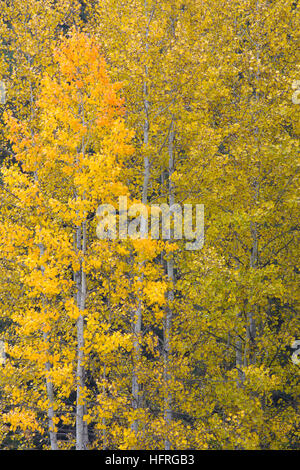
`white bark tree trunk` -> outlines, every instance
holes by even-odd
[[[85,356],[84,349],[85,345],[84,340],[84,314],[80,313],[77,320],[77,347],[76,392],[76,450],[84,450],[87,448],[88,440],[88,428],[87,424],[84,420],[84,416],[86,412],[85,383],[85,371],[84,362]],[[80,312],[84,311],[86,302],[87,292],[86,274],[85,271],[84,262],[87,246],[87,223],[85,219],[80,226],[77,226],[75,232],[75,249],[77,253],[81,252],[80,270],[74,274],[74,278],[76,285],[76,299],[77,307]],[[85,113],[82,99],[81,101],[79,112],[83,126],[85,126]],[[78,151],[85,155],[85,151],[86,141],[84,136],[82,139],[81,146]],[[75,187],[75,200],[78,197],[77,192]],[[78,159],[76,155],[76,164]],[[83,199],[85,196],[83,193]]]
[[[48,408],[48,419],[49,433],[51,450],[58,450],[57,432],[55,431],[54,416],[55,418],[54,405],[54,388],[51,380],[48,376],[46,379],[46,385],[47,395],[49,403]],[[43,335],[44,342],[47,348],[49,348],[49,344],[48,333],[44,332]],[[51,369],[51,365],[48,360],[45,365],[47,375]]]
[[[86,411],[86,402],[84,394],[85,384],[84,351],[84,315],[80,313],[77,322],[77,368],[76,373],[77,387],[76,391],[77,395],[76,402],[76,450],[85,450],[88,443],[88,433],[87,426],[83,419]],[[75,273],[76,291],[76,298],[77,306],[80,312],[84,312],[87,291],[86,280],[86,275],[83,266],[81,262],[80,270]],[[86,250],[86,222],[83,222],[82,227],[76,227],[76,251],[82,250],[82,256],[84,257]]]
[[[167,260],[167,277],[172,286],[167,293],[167,305],[164,323],[164,385],[165,389],[164,404],[164,417],[167,427],[167,429],[172,420],[172,396],[170,388],[170,381],[171,377],[170,368],[170,359],[171,351],[170,340],[172,321],[172,304],[174,300],[174,291],[173,287],[175,279],[174,278],[174,259],[172,258]],[[168,146],[169,162],[169,166],[168,170],[169,174],[169,205],[172,206],[175,202],[174,189],[172,181],[172,177],[174,170],[174,136],[175,138],[173,115],[169,133]],[[170,440],[166,437],[165,444],[165,450],[170,450],[171,446]],[[171,227],[171,240],[173,237],[174,231]]]
[[[138,293],[137,298],[138,305],[136,310],[133,315],[133,360],[132,383],[132,406],[134,410],[140,409],[142,400],[140,394],[140,386],[138,376],[138,365],[140,361],[140,341],[142,326],[142,301],[140,297],[140,293]],[[144,133],[143,142],[146,149],[149,142],[149,109],[148,72],[148,66],[146,63],[145,68],[145,75],[143,87],[143,95],[145,119],[144,120]],[[142,203],[147,205],[148,199],[148,190],[150,175],[150,162],[147,153],[144,157],[144,173],[142,193]],[[149,30],[150,16],[148,12],[148,5],[147,0],[144,0],[144,6],[146,19],[145,46],[146,60],[149,53]],[[146,221],[142,216],[141,225],[141,234],[144,235],[147,230]],[[139,424],[138,420],[134,420],[132,424],[132,428],[136,434],[137,433]],[[143,275],[142,273],[139,280],[143,282]],[[139,268],[143,269],[143,263]]]
[[[46,389],[48,401],[48,421],[50,444],[51,450],[58,450],[57,434],[55,430],[55,426],[54,419],[55,415],[54,408],[54,390],[53,383],[49,376],[51,369],[51,365],[48,359],[45,364],[46,378]],[[49,355],[50,351],[49,333],[44,331],[43,334],[43,338],[45,346],[47,356]],[[44,254],[45,250],[44,244],[39,244],[40,254],[41,258]],[[43,294],[43,312],[47,311],[46,310],[46,299]],[[42,266],[41,269],[43,276],[45,270],[44,266]]]
[[[46,390],[48,401],[48,413],[47,411],[48,419],[48,426],[51,450],[58,450],[57,432],[55,430],[55,425],[54,420],[55,416],[54,407],[54,388],[53,383],[49,375],[51,369],[51,365],[48,359],[45,364],[46,380]],[[43,334],[43,339],[46,351],[47,356],[49,355],[50,351],[49,333],[44,331]],[[43,256],[45,252],[45,247],[41,242],[39,245],[40,257],[44,257]],[[47,301],[45,296],[43,293],[42,297],[42,301],[43,311],[46,312],[46,307]],[[35,172],[35,181],[38,185],[38,174],[39,173]],[[44,277],[45,267],[41,265],[41,272]]]
[[[248,314],[248,326],[247,333],[249,345],[249,364],[255,364],[256,360],[255,348],[256,334],[256,322],[255,317],[256,305],[250,307],[250,311]],[[254,130],[254,135],[257,157],[257,170],[258,174],[254,176],[252,184],[254,192],[253,202],[254,207],[256,206],[259,200],[260,186],[260,152],[259,131],[257,125]],[[258,235],[257,224],[255,221],[251,223],[250,228],[252,240],[252,243],[250,259],[250,268],[256,269],[258,265]],[[256,65],[255,99],[257,105],[259,105],[260,97],[258,92],[260,79],[260,67],[261,45],[258,37],[256,39],[255,45]],[[259,23],[261,5],[260,0],[257,0],[255,8],[256,10],[257,20]]]

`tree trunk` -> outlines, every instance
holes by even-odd
[[[248,329],[249,351],[249,364],[255,364],[256,360],[255,348],[256,334],[256,321],[254,317],[256,309],[256,306],[251,306],[250,312],[248,314]],[[254,176],[252,186],[253,184],[254,193],[253,204],[255,208],[259,200],[260,184],[260,154],[259,131],[257,125],[254,130],[254,135],[257,157],[257,170],[258,174]],[[251,231],[252,243],[250,259],[250,268],[256,269],[258,265],[258,235],[257,224],[255,221],[251,223],[250,229]],[[256,64],[256,72],[255,95],[255,100],[258,105],[260,99],[258,91],[260,79],[260,64],[261,46],[257,37],[256,40],[255,46]],[[258,18],[260,17],[259,12],[261,6],[260,4],[260,0],[256,0],[256,14]]]
[[[46,385],[47,395],[49,403],[48,410],[48,419],[49,433],[51,450],[58,450],[57,433],[55,430],[54,418],[55,416],[54,409],[53,404],[54,406],[54,391],[53,384],[50,378],[47,375],[46,380]],[[44,332],[43,337],[45,345],[49,348],[48,333]],[[46,372],[48,375],[51,369],[51,365],[48,360],[45,365]]]
[[[133,317],[133,352],[134,350],[133,359],[132,384],[132,406],[134,410],[140,409],[141,405],[140,386],[138,376],[138,365],[140,361],[140,340],[142,324],[142,301],[138,292],[138,297],[137,299],[138,305]],[[144,135],[143,142],[146,149],[149,143],[149,108],[148,77],[148,66],[145,64],[145,75],[143,87],[144,113],[145,111],[144,128]],[[148,199],[148,189],[150,174],[150,163],[147,153],[144,157],[144,173],[142,193],[142,203],[147,205]],[[144,1],[144,8],[147,22],[145,36],[145,51],[147,57],[149,50],[149,45],[148,41],[149,35],[149,17],[147,0]],[[141,221],[141,235],[143,237],[147,230],[146,221],[142,216]],[[132,425],[132,428],[136,434],[138,431],[138,420],[135,419]],[[143,274],[141,274],[139,281],[143,282]],[[141,263],[141,270],[143,266]]]
[[[172,318],[172,304],[174,300],[174,291],[172,286],[168,291],[167,296],[167,307],[164,322],[164,384],[165,388],[164,405],[164,417],[167,427],[168,428],[172,420],[172,410],[171,406],[172,402],[172,397],[170,389],[170,381],[171,377],[170,370],[170,356],[171,352],[170,341]],[[169,174],[169,205],[171,206],[175,203],[174,189],[172,181],[172,175],[174,171],[174,128],[173,115],[169,133],[168,149],[169,159],[169,166],[168,170]],[[173,286],[174,282],[174,259],[172,258],[167,260],[167,274],[168,280]],[[166,437],[165,444],[165,450],[170,450],[171,444],[170,440]],[[175,231],[171,228],[170,234],[172,240],[174,232]]]
[[[58,450],[57,434],[55,430],[54,417],[55,417],[54,408],[54,389],[52,381],[49,376],[50,371],[52,367],[48,359],[45,365],[46,377],[46,387],[48,402],[49,402],[48,409],[48,421],[50,442],[51,450]],[[43,331],[43,338],[46,349],[47,357],[50,352],[49,333]],[[40,252],[41,258],[44,254],[45,249],[43,244],[39,244]],[[46,307],[46,300],[43,294],[43,310],[45,313]],[[46,269],[42,265],[41,270],[44,276],[44,270]]]
[[[76,373],[77,383],[76,418],[76,450],[85,450],[88,442],[88,433],[87,426],[83,418],[86,411],[86,406],[84,394],[85,382],[84,355],[84,316],[81,312],[77,320],[77,369]],[[80,270],[75,274],[77,306],[80,312],[84,311],[85,306],[87,289],[86,288],[86,277],[82,259]],[[86,250],[86,222],[83,222],[82,227],[77,227],[76,232],[76,247],[77,251],[82,250],[82,256],[84,257]]]
[[[50,371],[51,367],[49,360],[45,363],[46,379],[46,389],[48,401],[48,423],[50,443],[51,450],[58,450],[57,434],[55,430],[55,426],[54,419],[55,415],[54,408],[54,390],[53,383],[49,376]],[[45,331],[43,333],[43,340],[45,345],[47,357],[49,356],[50,350],[49,333]],[[45,246],[41,243],[39,245],[40,257],[44,256],[45,250]],[[46,299],[43,293],[42,298],[43,313],[46,311]],[[45,267],[41,265],[41,272],[44,277]],[[35,171],[35,181],[38,185],[38,175]]]

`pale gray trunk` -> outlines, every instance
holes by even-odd
[[[103,442],[102,446],[103,450],[106,450],[107,448],[107,441],[106,424],[106,420],[104,416],[102,419],[102,424],[103,428],[102,433],[102,442]],[[104,363],[103,370],[103,381],[102,390],[103,396],[106,396],[107,392],[106,391],[106,387],[105,382],[106,384],[106,366]]]
[[[256,310],[256,306],[252,306],[248,314],[248,319],[247,336],[249,347],[249,364],[255,364],[256,360],[255,346],[256,336],[256,322],[254,316]],[[257,223],[251,223],[252,245],[251,253],[250,258],[250,267],[256,269],[258,261],[258,246],[257,227]],[[257,201],[258,195],[256,191],[255,199]]]
[[[86,413],[86,400],[84,396],[85,380],[85,372],[84,361],[85,357],[84,350],[84,314],[80,313],[77,320],[77,348],[76,391],[76,450],[84,450],[87,448],[88,440],[88,428],[87,424],[84,420],[84,416]],[[86,275],[84,270],[83,261],[86,253],[87,243],[87,232],[86,219],[81,226],[77,226],[75,232],[75,250],[77,253],[81,250],[82,254],[79,271],[73,274],[76,285],[76,299],[77,307],[80,312],[84,312],[87,294]],[[85,125],[85,118],[84,105],[82,99],[79,108],[79,113],[81,117],[82,124]],[[85,137],[83,137],[79,151],[81,151],[84,157],[85,152],[86,142]],[[77,199],[77,192],[75,188],[75,199]],[[78,159],[76,155],[75,163],[78,163]]]
[[[137,297],[138,305],[136,310],[133,315],[133,360],[132,383],[132,406],[135,411],[141,407],[140,386],[138,376],[138,365],[140,361],[140,340],[142,324],[142,301],[139,292]],[[144,137],[143,142],[145,147],[147,148],[149,141],[149,101],[148,82],[148,66],[145,64],[145,75],[143,87],[143,96],[145,117],[144,122]],[[148,155],[144,155],[144,173],[142,193],[142,203],[146,205],[148,201],[148,190],[150,174],[150,164]],[[147,0],[145,0],[144,5],[146,18],[147,22],[145,36],[145,51],[147,56],[149,52],[149,45],[148,41],[149,37],[149,17]],[[141,232],[142,236],[147,231],[146,222],[142,217],[141,224]],[[132,424],[132,428],[137,434],[139,422],[136,419]],[[143,274],[141,274],[139,281],[143,281]],[[141,263],[141,270],[143,266]]]
[[[46,375],[46,387],[48,402],[49,403],[48,408],[48,421],[50,442],[51,450],[58,450],[57,435],[55,428],[54,419],[55,415],[54,410],[54,390],[53,383],[49,376],[51,369],[51,365],[48,359],[45,365]],[[46,349],[46,354],[49,355],[50,349],[49,337],[49,333],[43,331],[43,338]],[[41,258],[44,255],[45,249],[43,244],[39,244],[40,254]],[[46,300],[43,295],[43,311],[47,310],[46,309]],[[46,269],[42,265],[41,270],[44,276],[44,270]]]
[[[237,386],[240,388],[243,384],[245,377],[243,370],[243,353],[245,341],[242,337],[240,331],[235,336],[235,362],[236,368],[238,372]],[[243,312],[241,309],[236,316],[237,320],[237,329],[239,330],[239,325],[243,323]],[[240,267],[240,263],[237,256],[235,258],[235,268],[237,271]],[[238,241],[236,238],[234,249],[235,249],[238,254]],[[245,309],[245,302],[244,307]]]
[[[83,418],[86,411],[86,404],[84,394],[85,380],[84,357],[84,316],[81,312],[77,320],[77,368],[76,372],[77,386],[76,415],[76,450],[85,450],[88,443],[88,433],[87,426]],[[86,286],[86,275],[82,263],[80,269],[75,275],[76,287],[76,294],[77,306],[80,312],[84,311],[85,306],[87,289]],[[84,257],[86,250],[86,222],[84,222],[81,227],[77,227],[76,232],[76,251],[82,250],[82,254]]]
[[[0,343],[0,365],[5,365],[6,361],[5,343],[1,338]]]
[[[77,379],[77,389],[76,412],[76,450],[85,450],[85,437],[84,422],[83,418],[84,414],[85,402],[83,395],[84,385],[85,385],[84,376],[84,367],[83,363],[84,359],[84,319],[82,315],[79,315],[77,322],[77,369],[76,373]]]
[[[242,386],[244,381],[245,377],[243,370],[243,344],[244,342],[239,334],[236,337],[235,347],[236,359],[236,369],[237,367],[238,375],[237,386],[240,387]],[[240,311],[237,316],[238,322],[242,322],[242,314]]]
[[[132,406],[134,410],[140,409],[141,405],[140,386],[138,376],[138,371],[140,356],[140,340],[142,319],[141,310],[141,300],[138,300],[138,307],[135,313],[133,320],[133,360],[132,383]],[[132,422],[132,428],[137,434],[139,421],[137,419]]]
[[[164,405],[164,417],[167,427],[167,429],[172,420],[172,396],[170,388],[170,381],[171,377],[170,368],[170,355],[171,353],[170,340],[172,321],[172,304],[174,300],[174,290],[172,286],[167,293],[167,305],[164,323],[164,384],[165,388]],[[168,170],[169,174],[169,205],[172,206],[175,202],[174,189],[172,181],[172,177],[174,170],[174,127],[173,116],[169,132],[168,146],[169,162],[169,166]],[[167,260],[167,273],[168,281],[174,286],[174,259],[172,258]],[[170,440],[166,437],[165,444],[165,450],[170,450],[171,446]],[[172,240],[174,231],[172,228],[170,234]]]
[[[255,364],[256,360],[255,346],[256,338],[256,321],[254,317],[257,306],[251,306],[247,317],[248,321],[247,330],[247,336],[249,351],[249,364]],[[257,222],[251,222],[250,228],[252,240],[252,244],[250,258],[250,268],[256,269],[258,265],[258,239]],[[258,104],[260,99],[258,91],[260,79],[260,65],[261,45],[256,37],[256,73],[255,96],[256,103]],[[253,197],[254,207],[255,207],[259,200],[260,184],[259,179],[260,163],[258,159],[257,170],[258,168],[258,174],[253,179],[254,199]],[[259,157],[260,150],[259,133],[257,125],[254,130],[254,135],[256,146],[256,151]],[[260,1],[256,0],[256,12],[259,16],[260,5]],[[245,361],[247,360],[245,353]]]
[[[51,450],[58,450],[57,434],[55,430],[54,419],[55,415],[54,408],[54,389],[52,381],[47,374],[46,381],[46,386],[48,401],[49,402],[48,409],[48,422],[50,442]],[[44,331],[43,336],[44,342],[48,348],[49,344],[48,334]],[[48,375],[51,369],[51,365],[49,361],[46,361],[45,368]]]
[[[46,390],[48,401],[48,409],[47,413],[48,417],[48,423],[50,443],[51,450],[58,450],[57,434],[55,430],[54,417],[55,419],[54,404],[54,388],[53,383],[49,376],[51,365],[48,359],[45,365],[46,377]],[[47,357],[49,355],[50,351],[49,333],[43,331],[43,340],[45,345]],[[41,243],[39,245],[40,257],[44,256],[45,250],[45,246]],[[42,303],[44,312],[46,309],[46,299],[43,294]],[[38,175],[37,170],[34,175],[36,184],[38,184]],[[41,265],[41,272],[44,277],[45,267]]]
[[[51,365],[48,359],[45,365],[46,377],[46,391],[49,405],[47,413],[48,417],[48,423],[50,443],[51,450],[58,450],[57,434],[55,430],[54,417],[55,419],[54,404],[54,388],[52,380],[49,377],[49,373],[51,369]],[[30,82],[30,106],[31,104],[30,122],[33,126],[34,110],[34,101],[32,85]],[[43,331],[43,339],[46,349],[47,357],[50,351],[49,334]],[[44,255],[45,251],[44,245],[39,243],[40,258]],[[39,182],[38,172],[34,171],[34,178],[35,182],[38,186]],[[43,294],[43,311],[46,307],[46,299]],[[41,265],[41,271],[44,276],[45,267]],[[33,139],[34,132],[31,127],[31,136]]]

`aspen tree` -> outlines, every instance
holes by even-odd
[[[121,167],[116,162],[116,154],[120,160],[133,152],[130,143],[133,134],[126,129],[122,120],[123,102],[116,96],[121,84],[110,84],[105,69],[106,65],[92,39],[81,33],[74,32],[54,50],[54,60],[58,68],[57,79],[45,74],[38,103],[39,112],[38,129],[32,137],[26,124],[17,124],[13,118],[8,118],[11,139],[14,143],[14,150],[23,172],[28,172],[28,176],[22,176],[22,172],[13,167],[5,172],[5,183],[12,193],[16,193],[18,185],[26,184],[26,190],[33,200],[38,200],[39,219],[45,226],[44,232],[47,236],[40,246],[45,247],[45,258],[49,266],[42,263],[44,282],[41,287],[45,293],[53,291],[52,308],[58,309],[62,298],[64,306],[60,314],[55,310],[60,322],[64,323],[66,312],[72,322],[76,319],[77,366],[74,371],[77,394],[76,417],[76,448],[81,449],[87,446],[85,421],[87,417],[86,388],[84,378],[86,358],[84,339],[84,321],[86,317],[86,270],[88,265],[87,256],[87,237],[85,229],[87,225],[87,213],[96,210],[99,203],[109,197],[114,187],[117,191],[124,190],[124,186],[116,182]],[[49,372],[48,360],[54,364],[47,385],[51,376],[54,384],[60,383],[55,374],[55,357],[59,357],[63,368],[67,366],[60,354],[54,353],[46,360],[46,372]],[[78,234],[78,227],[84,227],[80,249],[72,244],[72,232]],[[53,248],[54,242],[49,241],[50,233],[57,234],[61,252],[61,259]],[[37,170],[40,191],[36,193],[36,185],[31,188],[30,173]],[[77,278],[72,282],[68,277],[68,267],[70,263],[75,273],[80,271],[80,285]],[[34,271],[24,278],[28,284],[35,281],[34,261],[30,261]],[[62,389],[62,400],[68,396],[61,383],[57,389]],[[30,309],[24,313],[30,324],[32,312]],[[80,106],[84,103],[85,119],[83,123]],[[58,284],[54,273],[60,273],[61,280]],[[68,328],[63,334],[71,338]],[[54,258],[57,262],[57,267],[51,266]],[[77,299],[75,303],[72,298],[72,290]],[[49,309],[49,315],[51,308],[45,308],[44,316]],[[69,342],[70,353],[73,347]],[[58,180],[60,184],[59,192],[57,186]],[[32,220],[37,223],[33,213]],[[91,148],[98,149],[92,153]],[[51,401],[48,412],[51,412]],[[38,230],[36,237],[40,237]],[[60,398],[59,404],[63,408]]]
[[[297,199],[299,130],[297,31],[300,6],[293,0],[264,1],[256,0],[177,0],[156,2],[149,0],[93,0],[84,2],[84,34],[77,31],[55,49],[54,57],[45,57],[39,65],[31,70],[32,104],[39,96],[39,106],[30,113],[30,102],[13,98],[15,118],[21,108],[25,115],[22,123],[8,116],[4,133],[10,138],[15,158],[1,167],[0,256],[0,307],[4,322],[5,362],[1,367],[1,437],[3,447],[49,448],[49,430],[53,429],[61,449],[275,449],[298,448],[299,417],[296,400],[299,393],[298,367],[291,346],[300,335],[298,280],[298,203]],[[200,250],[185,250],[185,239],[172,243],[155,239],[95,239],[99,203],[115,204],[119,194],[128,196],[127,204],[144,202],[145,206],[160,203],[203,203],[205,207],[205,243]],[[144,205],[134,224],[140,235],[146,230]],[[123,82],[122,92],[126,109],[116,95],[121,85],[114,82]],[[38,92],[44,62],[47,73]],[[75,2],[66,2],[67,11],[75,11]],[[123,228],[122,211],[113,211]],[[105,56],[109,71],[99,58],[100,51]],[[1,78],[9,78],[2,63]],[[9,54],[10,44],[1,43]],[[137,148],[133,154],[131,139]],[[8,82],[8,96],[13,92]]]

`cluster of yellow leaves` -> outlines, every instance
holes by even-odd
[[[39,432],[44,435],[44,429],[38,424],[37,418],[33,412],[21,409],[15,408],[14,410],[7,413],[3,415],[3,422],[10,425],[12,430],[15,431],[19,428],[23,431],[29,430],[33,432]]]

